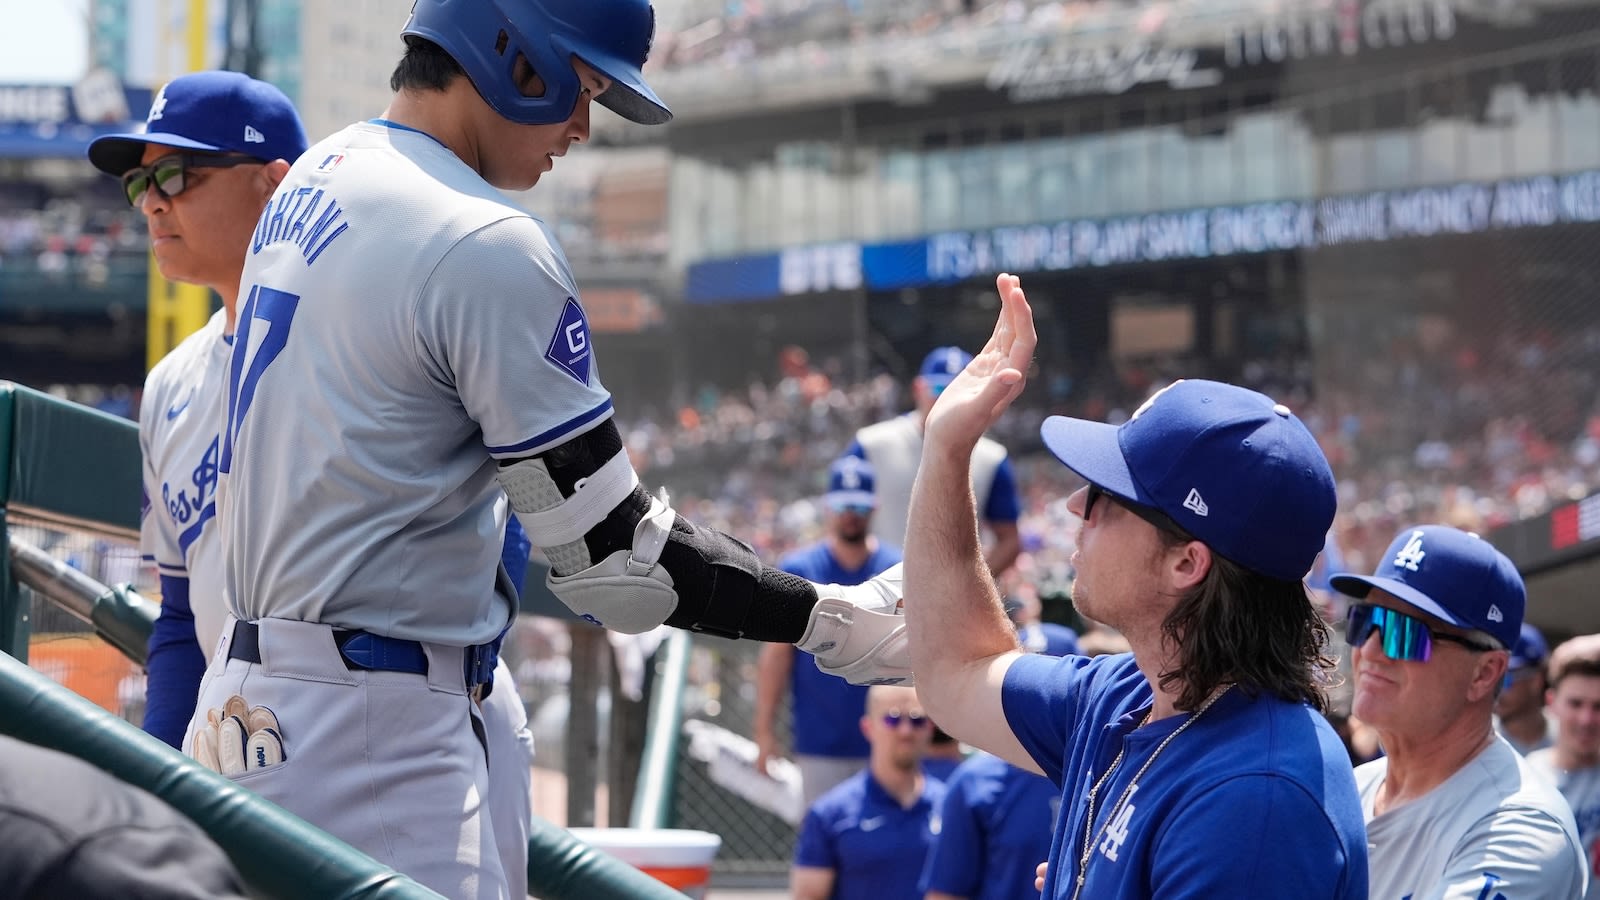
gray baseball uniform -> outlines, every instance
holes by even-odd
[[[1529,767],[1556,786],[1568,803],[1573,813],[1588,863],[1590,875],[1589,899],[1600,898],[1600,879],[1596,867],[1600,860],[1600,766],[1574,770],[1559,769],[1555,764],[1555,750],[1551,748],[1531,752],[1525,758]]]
[[[512,592],[495,578],[505,518],[495,458],[533,455],[585,432],[612,414],[589,345],[587,323],[565,259],[545,227],[519,210],[432,137],[402,126],[372,122],[355,124],[312,148],[293,166],[258,225],[243,274],[238,335],[231,363],[217,509],[224,533],[226,590],[230,607],[260,646],[244,653],[229,628],[202,684],[201,709],[219,706],[234,692],[277,712],[286,761],[240,777],[264,795],[451,897],[505,897],[506,880],[495,855],[496,833],[484,810],[487,780],[462,671],[465,648],[495,639],[510,619]],[[352,670],[334,647],[337,634],[350,630],[421,643],[427,673]]]
[[[1557,791],[1538,777],[1503,739],[1496,737],[1489,747],[1423,797],[1374,816],[1374,803],[1388,771],[1386,757],[1357,767],[1355,774],[1368,832],[1370,881],[1368,894],[1375,900],[1477,900],[1501,896],[1509,900],[1570,900],[1583,896],[1588,879],[1573,817]]]

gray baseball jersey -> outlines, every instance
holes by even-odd
[[[220,450],[219,438],[224,412],[224,374],[230,355],[230,345],[224,337],[225,313],[219,310],[205,325],[157,363],[147,377],[141,408],[139,433],[143,460],[143,485],[145,505],[141,515],[141,551],[162,575],[187,579],[196,635],[203,653],[208,653],[217,643],[225,613],[215,505]]]
[[[1381,759],[1357,767],[1355,775],[1368,831],[1370,880],[1369,895],[1374,900],[1472,900],[1500,896],[1508,900],[1573,900],[1582,896],[1587,885],[1586,868],[1571,811],[1554,788],[1536,775],[1506,741],[1497,737],[1490,746],[1423,797],[1374,816],[1374,803],[1387,774],[1389,759]]]
[[[544,225],[517,208],[430,135],[375,120],[351,126],[312,147],[293,167],[258,224],[243,270],[239,321],[229,378],[218,512],[224,528],[226,586],[230,605],[241,619],[279,618],[318,622],[397,637],[457,645],[488,642],[504,628],[512,610],[509,589],[495,584],[504,523],[495,459],[535,455],[608,419],[612,403],[596,369],[585,316],[566,260]]]
[[[1525,757],[1528,764],[1534,771],[1554,784],[1567,801],[1573,813],[1588,862],[1590,878],[1589,898],[1600,898],[1600,879],[1596,879],[1596,867],[1600,860],[1600,766],[1571,770],[1562,770],[1555,766],[1555,749],[1545,749],[1531,752]]]
[[[880,539],[898,547],[905,545],[909,518],[909,502],[923,447],[923,431],[911,413],[861,428],[855,435],[865,457],[872,465],[876,481],[875,496],[878,504],[872,519],[872,533]],[[970,475],[980,521],[984,516],[996,471],[1008,454],[1004,447],[988,437],[981,437],[971,456]]]

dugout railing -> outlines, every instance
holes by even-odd
[[[73,754],[158,796],[195,821],[223,847],[253,889],[263,897],[418,898],[438,895],[199,764],[27,665],[35,623],[59,605],[87,634],[72,637],[104,642],[141,669],[155,606],[126,585],[106,586],[105,572],[136,570],[122,565],[137,542],[141,467],[137,431],[133,423],[0,380],[0,548],[0,691],[0,731],[32,743]],[[554,900],[573,898],[667,900],[680,895],[628,865],[584,844],[562,828],[535,818],[530,829],[529,893]],[[12,533],[30,537],[76,535],[80,555],[64,561]],[[50,602],[34,605],[34,594]]]

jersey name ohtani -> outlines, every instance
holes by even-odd
[[[267,245],[281,241],[295,243],[305,258],[307,266],[311,265],[323,251],[349,228],[349,222],[339,222],[344,210],[333,197],[325,194],[323,188],[301,187],[283,192],[263,211],[252,241],[252,255],[260,253]]]

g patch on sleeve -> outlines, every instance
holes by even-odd
[[[588,385],[591,371],[591,355],[588,324],[582,308],[575,298],[568,296],[545,356],[553,364],[569,374],[582,384]]]

